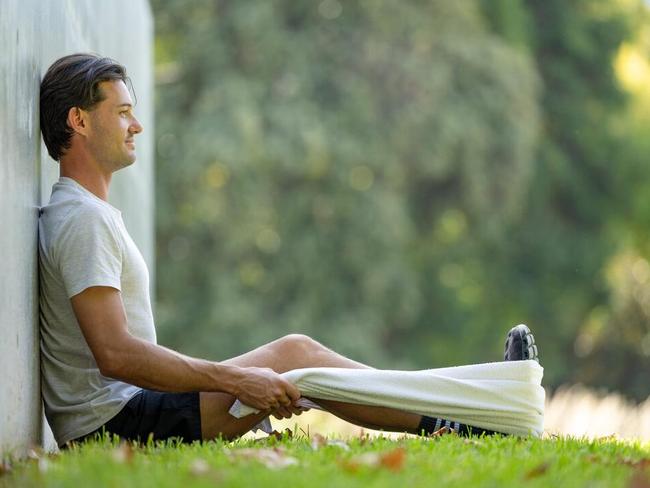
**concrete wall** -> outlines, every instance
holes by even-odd
[[[2,0],[0,11],[0,326],[0,370],[2,374],[0,389],[0,454],[21,453],[30,445],[52,445],[51,433],[43,421],[39,372],[37,228],[38,206],[47,203],[52,185],[58,178],[58,163],[50,159],[40,137],[38,100],[40,80],[51,63],[61,56],[76,52],[93,52],[113,58],[125,65],[133,83],[138,101],[135,111],[145,130],[138,138],[136,164],[114,175],[110,202],[122,210],[126,225],[143,254],[153,276],[154,252],[153,191],[153,87],[152,58],[153,24],[148,0],[113,0],[106,2],[91,0]]]

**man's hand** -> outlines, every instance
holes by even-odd
[[[293,412],[297,413],[301,409],[293,404],[301,397],[299,390],[292,384],[271,369],[251,367],[242,369],[242,375],[237,384],[234,394],[242,403],[263,411],[273,412],[276,416],[280,415],[290,417]]]
[[[294,415],[301,415],[304,411],[308,411],[308,408],[299,407],[293,404],[287,407],[281,407],[271,413],[275,418],[279,420],[291,418]]]

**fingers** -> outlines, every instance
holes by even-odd
[[[301,396],[300,392],[296,386],[280,377],[281,383],[280,385],[278,385],[280,389],[275,396],[279,407],[280,406],[288,407],[294,404]]]
[[[300,415],[306,410],[301,407],[295,405],[291,405],[291,407],[289,407],[289,409],[293,415]]]
[[[278,420],[291,418],[292,414],[292,413],[288,408],[284,407],[279,407],[278,409],[273,412],[274,417],[278,419]]]
[[[280,420],[290,418],[294,415],[299,415],[306,410],[292,402],[288,396],[285,394],[277,399],[277,403],[274,403],[271,409],[271,414],[276,418]]]
[[[284,418],[286,419],[290,418],[294,415],[300,415],[307,409],[303,409],[303,408],[293,404],[290,404],[285,406],[280,406],[273,411],[272,414],[276,418],[280,420]]]
[[[279,391],[272,395],[263,402],[262,407],[263,410],[269,410],[273,412],[283,409],[289,409],[293,407],[293,403],[289,397],[283,391]]]
[[[239,387],[236,396],[244,403],[263,411],[269,410],[278,414],[290,417],[295,411],[292,406],[301,396],[300,392],[297,387],[272,370],[267,368],[246,368],[249,374],[239,381]]]
[[[292,403],[298,400],[301,396],[301,394],[299,390],[296,386],[291,383],[287,381],[286,383],[287,383],[286,393],[290,399],[290,403]]]

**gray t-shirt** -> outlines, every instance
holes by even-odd
[[[93,431],[115,416],[130,398],[139,392],[140,388],[102,375],[86,342],[73,311],[70,298],[93,286],[107,286],[120,290],[126,313],[128,330],[132,335],[155,344],[156,336],[149,294],[149,276],[145,261],[125,228],[120,211],[92,193],[71,178],[61,177],[53,187],[49,204],[42,207],[39,222],[40,313],[42,391],[46,416],[59,445]]]

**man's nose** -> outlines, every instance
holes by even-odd
[[[143,128],[139,121],[134,116],[133,121],[133,122],[129,128],[129,131],[134,134],[142,133],[143,129]]]

